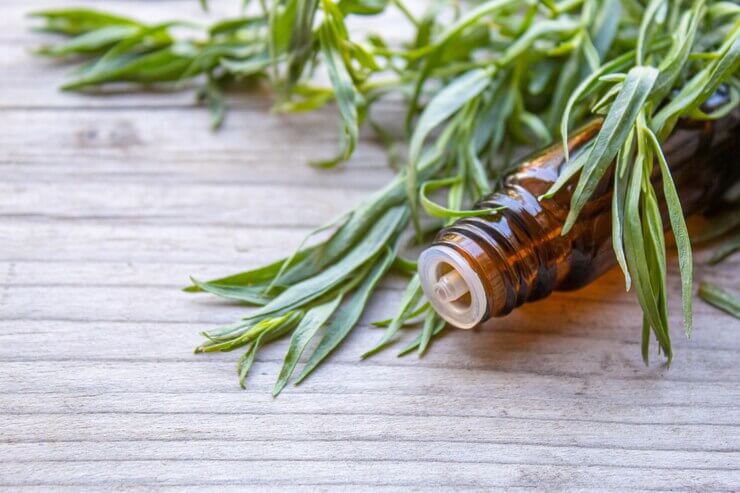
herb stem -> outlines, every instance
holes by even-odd
[[[413,14],[408,8],[402,0],[392,0],[392,2],[416,28],[420,28],[420,23]]]

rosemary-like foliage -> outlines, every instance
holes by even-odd
[[[196,352],[226,351],[249,346],[237,367],[242,386],[261,345],[290,334],[289,349],[273,392],[276,396],[288,382],[311,339],[321,337],[295,381],[301,382],[337,347],[357,323],[381,278],[392,268],[411,276],[394,318],[377,323],[386,330],[368,356],[392,343],[402,325],[420,320],[422,332],[401,354],[416,351],[421,355],[445,325],[424,301],[413,261],[401,257],[402,233],[412,224],[420,241],[425,236],[423,213],[442,220],[435,227],[460,217],[491,212],[465,209],[476,200],[497,188],[510,168],[514,148],[539,146],[567,136],[569,129],[594,115],[603,115],[603,128],[587,150],[573,159],[563,180],[580,173],[565,229],[569,230],[605,172],[615,163],[612,242],[628,288],[634,288],[644,313],[642,351],[646,363],[651,331],[669,363],[672,356],[667,303],[664,228],[650,176],[657,162],[678,251],[683,293],[684,330],[690,335],[692,324],[692,252],[681,209],[661,145],[680,117],[715,119],[734,109],[740,99],[740,7],[732,1],[694,0],[493,0],[470,4],[451,0],[436,2],[420,16],[399,0],[264,0],[247,15],[219,22],[206,29],[182,22],[151,24],[82,8],[38,12],[45,30],[71,36],[68,41],[39,50],[44,56],[87,58],[64,89],[78,90],[110,83],[161,84],[196,78],[203,81],[200,94],[209,104],[216,127],[224,118],[223,88],[256,77],[270,82],[277,97],[276,108],[285,111],[308,111],[336,101],[341,126],[339,151],[335,157],[315,164],[329,168],[351,157],[362,125],[367,119],[383,140],[393,142],[393,136],[368,116],[374,103],[392,93],[406,101],[408,155],[395,180],[331,224],[335,231],[325,240],[299,249],[294,255],[260,268],[207,282],[195,280],[187,291],[205,291],[259,307],[235,324],[203,333],[206,339]],[[350,16],[378,16],[388,9],[399,9],[414,33],[405,43],[392,44],[377,33],[358,40],[344,23]],[[723,84],[732,92],[731,103],[712,114],[702,113],[700,104]],[[446,204],[434,203],[429,194],[440,189],[448,190]],[[331,86],[316,85],[314,74],[321,69]]]

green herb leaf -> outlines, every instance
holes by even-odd
[[[362,357],[366,358],[378,352],[386,346],[396,334],[403,324],[404,321],[408,319],[423,295],[420,282],[418,275],[414,275],[408,285],[401,301],[399,309],[396,315],[392,320],[381,339],[376,346],[363,354]]]
[[[562,232],[563,236],[570,230],[587,200],[588,200],[627,137],[637,117],[638,113],[647,99],[658,74],[656,69],[649,67],[636,67],[630,70],[618,95],[611,107],[600,131],[590,152],[571,202],[571,207]]]
[[[667,336],[667,324],[663,317],[663,313],[659,305],[659,297],[655,297],[658,290],[651,273],[647,247],[643,237],[643,219],[640,214],[625,214],[624,244],[627,263],[639,301],[643,309],[648,325],[653,328],[660,344],[669,358],[671,354],[670,341]],[[633,168],[625,203],[628,210],[639,211],[639,205],[642,189],[645,164],[645,158],[644,154],[638,154],[637,161]]]
[[[43,47],[36,52],[39,54],[54,57],[61,57],[71,55],[96,53],[106,49],[119,42],[135,34],[139,31],[139,27],[135,25],[111,25],[83,33],[69,41],[55,46],[47,47]]]
[[[420,118],[410,142],[409,157],[410,166],[416,166],[421,154],[422,145],[432,130],[451,116],[464,105],[483,91],[489,83],[492,74],[489,70],[477,69],[468,72],[459,77],[439,92],[426,108]]]
[[[379,262],[377,262],[373,268],[357,289],[340,308],[328,326],[321,340],[305,365],[300,375],[296,380],[296,384],[302,382],[344,339],[353,327],[357,324],[372,293],[376,286],[391,266],[395,257],[395,252],[386,248],[386,252]]]
[[[38,11],[29,14],[30,17],[40,18],[45,20],[46,23],[41,30],[74,36],[106,27],[115,26],[142,26],[141,24],[130,18],[86,8],[63,8]]]
[[[264,266],[232,275],[212,280],[205,283],[200,282],[184,289],[187,292],[198,292],[206,290],[197,284],[206,284],[212,287],[223,287],[228,288],[245,286],[264,285],[272,280],[289,261],[291,257],[287,257],[273,262]],[[292,256],[294,262],[301,261],[314,251],[313,247],[301,250]]]
[[[671,226],[675,239],[678,252],[679,263],[682,285],[684,328],[687,336],[691,336],[692,326],[692,294],[693,264],[691,245],[678,194],[671,176],[669,167],[656,136],[651,130],[646,128],[645,133],[650,140],[658,160],[659,166],[662,176],[663,190],[669,215]]]
[[[409,149],[409,163],[407,169],[407,193],[412,212],[412,218],[418,232],[420,229],[417,210],[417,180],[416,171],[421,154],[422,146],[432,130],[452,115],[469,101],[485,89],[488,84],[491,74],[489,70],[476,69],[461,76],[436,95],[422,114],[411,139]]]
[[[453,219],[467,217],[475,217],[493,214],[501,208],[492,209],[455,210],[438,205],[428,198],[428,194],[440,189],[456,185],[460,185],[461,181],[460,177],[453,177],[442,179],[426,181],[422,186],[420,192],[421,204],[425,210],[430,216],[445,219]]]
[[[671,101],[660,110],[653,119],[652,127],[661,139],[665,138],[672,129],[679,116],[690,113],[708,98],[711,94],[715,92],[721,83],[726,80],[740,68],[740,25],[736,25],[720,49],[717,58],[706,67],[694,75]]]
[[[415,339],[400,352],[399,352],[397,356],[400,357],[407,355],[415,350],[418,352],[421,345],[424,334],[419,334]],[[427,343],[427,349],[433,339],[443,332],[448,326],[445,322],[434,325],[434,326],[429,343]]]
[[[292,335],[289,347],[284,360],[278,379],[275,384],[272,394],[276,396],[280,393],[287,383],[295,368],[302,353],[309,342],[337,309],[343,297],[342,293],[328,302],[318,305],[308,311],[296,328]]]
[[[357,142],[359,130],[357,107],[360,103],[361,97],[355,88],[353,80],[344,62],[340,49],[341,35],[343,28],[340,24],[342,15],[332,9],[333,15],[328,16],[319,29],[319,40],[330,80],[331,80],[342,121],[343,129],[342,148],[338,156],[333,159],[312,163],[320,167],[331,167],[349,158],[353,152]],[[324,8],[334,8],[330,2],[323,1]]]
[[[299,312],[295,312],[281,318],[279,322],[273,324],[269,329],[262,331],[250,346],[248,350],[240,359],[237,364],[237,372],[239,376],[239,384],[243,390],[245,387],[245,381],[254,363],[256,354],[263,344],[282,337],[291,331],[303,314]]]
[[[433,336],[441,331],[446,324],[447,323],[432,310],[430,308],[427,312],[421,334],[417,351],[419,355],[423,355],[426,351]]]
[[[718,286],[703,281],[700,285],[698,293],[700,298],[706,302],[726,312],[736,318],[740,320],[740,298],[726,290],[721,288]]]
[[[566,160],[569,160],[569,152],[567,143],[568,137],[569,122],[572,111],[577,102],[583,99],[593,92],[599,85],[603,76],[626,68],[635,54],[632,52],[628,52],[602,66],[585,79],[573,90],[566,103],[561,121],[561,133]]]
[[[370,259],[376,256],[388,243],[392,235],[394,235],[405,222],[407,218],[407,209],[403,207],[394,207],[382,216],[368,233],[364,242],[360,243],[338,262],[316,275],[296,284],[292,285],[272,300],[268,304],[249,315],[249,319],[277,313],[298,307],[319,297],[349,277],[357,269]]]
[[[261,285],[253,286],[248,286],[230,285],[222,283],[216,283],[202,282],[192,277],[191,278],[193,285],[190,289],[196,288],[200,291],[205,291],[224,298],[238,300],[251,304],[261,306],[265,305],[270,302],[271,297],[265,295],[265,286]]]
[[[626,262],[623,243],[623,226],[625,214],[625,206],[627,190],[630,179],[630,171],[629,162],[633,157],[634,145],[634,132],[630,132],[625,143],[618,153],[614,179],[614,190],[612,198],[612,239],[613,247],[618,264],[624,275],[626,291],[629,291],[631,284],[631,276]]]

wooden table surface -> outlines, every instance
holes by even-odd
[[[359,357],[381,334],[366,323],[393,312],[401,284],[390,280],[376,297],[364,321],[324,366],[299,387],[289,386],[277,400],[269,396],[285,350],[285,341],[260,352],[246,390],[239,390],[234,369],[238,354],[192,355],[201,330],[237,319],[246,309],[211,297],[181,293],[190,273],[202,278],[238,271],[290,252],[309,230],[359,201],[392,177],[381,148],[365,138],[352,162],[340,170],[325,172],[308,168],[306,160],[329,156],[337,146],[334,109],[297,117],[272,115],[265,95],[236,97],[224,129],[210,133],[207,111],[194,105],[192,92],[93,96],[59,93],[56,88],[69,68],[30,56],[27,50],[42,38],[28,31],[24,14],[33,8],[60,5],[53,1],[4,0],[0,5],[0,421],[0,487],[13,491],[56,487],[102,489],[170,487],[219,490],[223,487],[333,489],[378,487],[388,489],[474,488],[479,489],[740,490],[740,322],[698,301],[695,307],[695,335],[689,342],[680,332],[679,285],[674,264],[669,278],[676,357],[668,370],[656,356],[648,368],[640,360],[640,310],[632,294],[624,293],[621,275],[614,270],[587,289],[535,303],[478,331],[453,331],[435,343],[426,357],[396,358],[394,349],[362,362]],[[87,2],[145,18],[199,15],[195,0],[131,1]],[[709,269],[698,252],[697,276],[738,287],[740,258]],[[219,8],[235,11],[234,2],[221,2]]]

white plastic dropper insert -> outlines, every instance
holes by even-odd
[[[441,317],[454,326],[464,329],[469,329],[480,323],[485,315],[487,308],[487,299],[484,287],[479,277],[470,266],[465,258],[452,248],[444,245],[434,245],[422,252],[418,262],[418,270],[423,291],[434,309]]]

